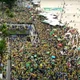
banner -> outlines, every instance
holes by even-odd
[[[64,9],[62,8],[44,8],[44,10],[49,11],[62,11]]]

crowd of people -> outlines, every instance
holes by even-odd
[[[9,42],[10,42],[11,54],[11,72],[12,80],[44,80],[79,80],[80,74],[80,42],[80,38],[79,34],[76,29],[64,26],[62,28],[59,26],[51,27],[53,26],[47,26],[49,27],[43,26],[41,28],[41,32],[39,36],[40,38],[40,42],[38,47],[33,46],[30,41],[27,41],[27,36],[22,35],[14,36],[10,37]],[[42,23],[41,23],[41,25],[47,25]],[[3,62],[4,64],[4,61]]]
[[[34,7],[33,9],[31,8],[32,9],[22,8],[17,8],[17,7],[13,9],[13,15],[14,17],[13,18],[8,16],[7,16],[6,12],[7,10],[4,11],[4,14],[0,13],[0,19],[1,17],[0,22],[1,23],[5,22],[8,23],[26,23],[31,22],[31,15],[29,11],[29,10],[33,10],[34,12]],[[19,17],[19,15],[20,15],[20,16]],[[3,16],[4,16],[4,17],[3,18]]]
[[[25,35],[13,35],[9,37],[9,41],[10,45],[9,44],[11,56],[11,80],[79,80],[80,78],[80,36],[78,31],[72,27],[68,27],[67,25],[62,26],[64,27],[58,26],[51,26],[47,24],[42,23],[40,18],[42,18],[37,15],[37,13],[32,13],[31,11],[32,16],[35,16],[31,18],[33,22],[34,19],[34,21],[36,30],[37,30],[39,36],[40,42],[37,47],[33,45],[32,44],[30,38]],[[4,66],[3,71],[3,76],[6,77],[6,70],[7,62],[6,62],[8,57],[7,56],[8,55],[4,54],[4,57],[2,62]],[[6,43],[8,42],[7,40]]]

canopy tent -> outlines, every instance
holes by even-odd
[[[41,12],[43,13],[39,13],[38,15],[46,17],[47,13],[45,12]]]
[[[56,16],[50,14],[45,17],[49,20],[57,19],[56,18]]]
[[[58,19],[52,19],[52,20],[49,24],[53,26],[59,25],[59,23]]]
[[[55,19],[51,20],[53,21],[49,20],[45,20],[42,22],[47,23],[50,25],[54,26],[59,25],[59,21]]]
[[[64,26],[64,24],[60,23],[58,19],[57,20],[57,16],[52,13],[46,12],[42,12],[37,15],[43,16],[48,19],[41,22],[43,22],[48,24],[52,26],[57,26],[55,25]]]
[[[55,25],[63,26],[65,25],[61,23],[56,19],[52,19],[54,20],[45,20],[41,22],[46,23],[52,26],[57,26]]]
[[[42,12],[43,13],[39,13],[38,15],[46,17],[48,19],[53,19],[57,18],[57,15],[56,15],[52,13]]]
[[[64,26],[64,24],[62,23],[59,24],[60,26]]]

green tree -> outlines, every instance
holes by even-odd
[[[7,5],[9,9],[12,9],[15,3],[15,1],[18,1],[16,0],[4,0],[4,1]]]
[[[6,41],[4,39],[0,39],[0,65],[2,63],[3,56],[6,50]],[[2,72],[2,67],[0,66],[0,72]]]
[[[2,34],[0,36],[0,53],[1,59],[3,56],[3,54],[6,50],[6,44],[5,37],[8,36],[8,32],[6,24],[2,24],[0,27],[0,32],[2,32]]]
[[[5,53],[6,48],[6,44],[5,39],[1,39],[0,42],[0,55],[2,58],[4,51]]]
[[[0,27],[0,31],[2,32],[2,37],[4,37],[8,36],[8,29],[6,24],[2,24]]]
[[[3,3],[4,1],[7,5],[9,9],[12,9],[13,5],[14,7],[15,1],[18,1],[16,0],[0,0],[1,3],[2,1],[2,6],[3,8]]]
[[[6,50],[6,43],[5,38],[7,35],[7,28],[6,24],[4,24],[0,26],[0,32],[2,32],[2,34],[0,36],[0,59],[1,57],[0,61],[0,65],[2,63],[3,57]],[[2,71],[2,67],[0,67],[1,70],[0,71]]]

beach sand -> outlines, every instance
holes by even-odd
[[[41,3],[40,4],[41,8],[63,8],[63,5],[65,1],[64,10],[63,12],[57,11],[52,11],[55,13],[56,12],[58,15],[60,20],[61,17],[61,21],[64,23],[66,23],[67,21],[68,25],[68,26],[72,27],[77,28],[80,33],[80,0],[41,0]],[[62,13],[62,17],[61,15]]]

